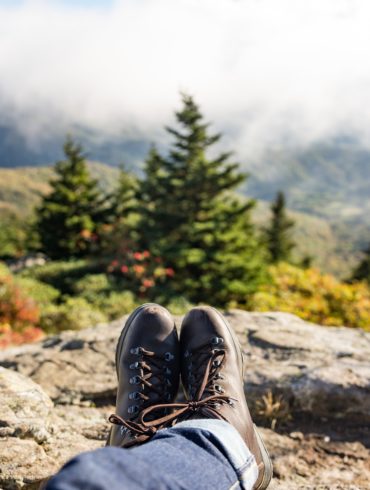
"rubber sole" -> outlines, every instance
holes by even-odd
[[[253,424],[256,438],[262,458],[264,465],[265,470],[263,476],[263,478],[259,486],[254,488],[253,490],[265,490],[268,486],[272,478],[273,472],[273,468],[272,464],[271,459],[265,446],[261,436],[259,433],[255,424]],[[215,307],[209,307],[213,310],[218,314],[227,328],[233,340],[235,348],[237,351],[240,359],[242,379],[244,379],[245,369],[244,360],[239,340],[234,331],[229,324],[224,316]]]

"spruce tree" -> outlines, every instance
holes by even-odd
[[[296,246],[292,238],[292,229],[294,226],[294,221],[287,217],[286,208],[285,196],[283,192],[279,191],[276,196],[275,200],[271,206],[272,218],[269,226],[266,230],[266,235],[268,248],[271,260],[274,263],[282,261],[290,261],[292,249]]]
[[[128,172],[124,166],[122,166],[119,175],[117,185],[110,198],[110,205],[109,216],[114,222],[121,221],[126,221],[130,213],[135,211],[137,203],[136,204],[137,181],[136,177]]]
[[[97,238],[96,234],[99,223],[105,220],[104,199],[101,194],[96,181],[90,177],[85,158],[81,147],[73,142],[71,138],[67,138],[64,149],[66,159],[56,163],[54,170],[57,177],[50,180],[51,192],[43,198],[42,203],[36,211],[37,219],[36,227],[39,235],[42,249],[48,256],[54,259],[58,259],[83,256],[89,253],[92,245]]]
[[[363,254],[364,254],[363,258],[357,266],[354,271],[352,276],[352,280],[360,281],[363,280],[367,281],[370,285],[370,244],[367,249],[364,250]]]
[[[260,247],[249,215],[254,203],[237,197],[231,192],[247,178],[242,174],[237,163],[230,161],[231,153],[222,153],[211,159],[206,153],[221,138],[220,134],[210,135],[199,109],[191,96],[182,95],[183,108],[176,113],[177,127],[166,128],[174,140],[167,157],[162,155],[153,147],[150,152],[144,168],[144,177],[139,184],[140,234],[143,246],[160,255],[168,266],[174,269],[176,294],[185,294],[190,300],[198,302],[204,301],[222,305],[230,303],[245,303],[248,293],[254,292],[264,275],[264,265]]]
[[[116,256],[124,250],[128,248],[135,248],[137,240],[136,233],[136,226],[137,219],[136,212],[137,202],[136,198],[137,188],[137,178],[131,174],[123,167],[121,168],[116,187],[108,198],[109,203],[106,215],[105,226],[101,228],[100,237],[100,243],[99,252],[107,256]]]

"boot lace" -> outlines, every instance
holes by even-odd
[[[135,402],[128,407],[128,414],[131,415],[127,419],[115,414],[110,415],[109,420],[112,424],[121,426],[121,432],[123,436],[128,432],[134,436],[134,441],[127,443],[127,446],[143,442],[155,434],[163,426],[166,416],[156,419],[157,411],[167,413],[168,405],[163,403],[153,404],[153,399],[150,395],[155,393],[158,400],[171,400],[171,394],[169,390],[172,385],[169,378],[172,372],[168,365],[174,358],[173,354],[169,352],[165,353],[164,356],[159,356],[153,352],[141,347],[135,347],[130,350],[131,355],[138,356],[138,360],[130,364],[129,368],[138,373],[133,375],[128,382],[134,386],[138,386],[135,391],[130,392],[128,397]],[[144,422],[143,416],[150,407],[150,414],[148,418],[150,424]]]
[[[221,385],[219,380],[225,379],[220,372],[226,357],[226,353],[225,349],[221,347],[223,339],[219,337],[214,337],[211,341],[199,347],[191,352],[189,351],[185,352],[188,372],[188,400],[184,403],[175,403],[150,406],[143,410],[140,417],[140,423],[148,429],[157,429],[158,425],[164,425],[170,422],[175,423],[180,419],[185,420],[192,417],[196,413],[201,416],[215,418],[226,419],[218,410],[221,405],[226,404],[233,406],[236,400],[224,394],[224,390]],[[149,418],[150,414],[159,408],[167,408],[173,410],[170,414],[152,421]]]

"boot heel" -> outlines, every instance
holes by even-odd
[[[262,457],[263,462],[265,467],[263,478],[260,484],[252,490],[265,490],[268,486],[272,478],[273,472],[273,468],[271,460],[267,450],[265,446],[261,436],[258,431],[254,423],[254,429],[256,437]]]

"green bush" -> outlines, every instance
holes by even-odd
[[[106,316],[100,311],[94,308],[83,298],[76,298],[68,297],[65,302],[60,305],[51,305],[42,311],[40,321],[40,325],[43,330],[48,333],[57,333],[64,330],[79,330],[88,327],[94,326],[107,320]]]
[[[98,301],[98,296],[107,295],[112,288],[112,286],[107,275],[105,274],[90,274],[75,282],[72,286],[72,290],[77,296],[82,297],[92,304]]]
[[[42,308],[48,307],[49,305],[54,303],[58,300],[60,296],[60,292],[52,286],[48,285],[37,280],[29,277],[15,277],[15,284],[19,285],[29,296],[35,300],[38,305]]]
[[[182,297],[176,297],[171,300],[166,306],[171,313],[171,314],[176,315],[181,315],[185,314],[191,309],[193,305],[186,300],[186,298]]]
[[[44,265],[31,268],[26,270],[21,273],[21,277],[32,278],[50,285],[59,290],[62,294],[73,295],[75,282],[87,275],[96,273],[101,271],[102,267],[101,264],[85,260],[73,260],[69,261],[55,261],[49,262]]]
[[[119,318],[124,315],[129,313],[139,305],[133,294],[129,291],[125,291],[121,292],[113,292],[106,296],[101,296],[98,301],[99,307],[110,320],[114,320]]]
[[[248,304],[251,309],[258,311],[281,311],[295,314],[306,320],[323,325],[338,326],[344,325],[348,327],[361,328],[370,331],[370,287],[364,282],[349,284],[343,283],[331,275],[325,274],[314,268],[302,269],[282,262],[270,268],[271,280],[269,284],[264,286],[254,295],[250,299]]]

